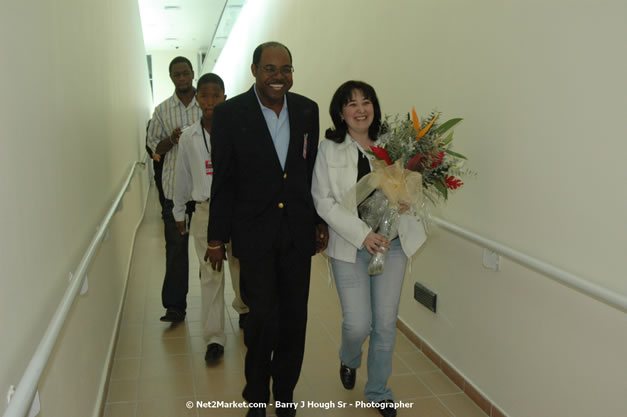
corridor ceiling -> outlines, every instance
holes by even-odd
[[[180,49],[185,50],[198,50],[206,52],[211,48],[222,48],[246,0],[138,0],[141,16],[145,47],[148,52],[157,51],[164,51]]]

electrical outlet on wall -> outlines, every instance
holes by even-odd
[[[414,297],[419,303],[423,305],[430,310],[435,313],[436,312],[437,298],[437,294],[427,288],[420,283],[416,282],[414,288]]]
[[[496,271],[500,271],[500,256],[499,254],[488,249],[484,249],[483,256],[483,265],[487,268]]]

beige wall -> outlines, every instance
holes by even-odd
[[[408,112],[413,105],[421,115],[437,108],[446,117],[463,117],[465,121],[456,131],[456,149],[470,157],[469,167],[479,173],[436,214],[620,293],[626,295],[624,214],[627,210],[626,171],[623,160],[627,150],[625,116],[627,105],[627,60],[623,44],[627,34],[627,4],[623,1],[560,0],[523,2],[442,0],[412,1],[249,0],[214,70],[224,78],[230,97],[249,88],[253,81],[249,70],[253,48],[262,41],[277,40],[289,46],[294,57],[294,91],[311,97],[321,105],[321,131],[329,126],[328,103],[338,85],[349,78],[369,81],[377,90],[385,113]],[[511,417],[566,416],[627,416],[627,359],[627,321],[624,313],[504,259],[500,273],[482,268],[482,248],[436,229],[415,260],[406,280],[399,316]],[[439,311],[435,315],[413,301],[413,284],[417,279],[439,293]]]
[[[143,143],[150,107],[150,91],[137,2],[122,0],[90,1],[66,0],[61,2],[39,1],[13,2],[0,16],[0,40],[3,62],[0,66],[2,145],[0,152],[1,216],[3,220],[1,243],[0,313],[3,334],[0,348],[0,412],[5,409],[5,395],[11,385],[17,384],[68,284],[69,272],[74,271],[104,215],[116,196],[134,161],[144,157]],[[91,416],[97,404],[116,317],[125,285],[133,235],[141,216],[148,185],[146,172],[141,168],[124,200],[124,209],[113,218],[110,237],[101,247],[88,273],[90,291],[75,302],[49,367],[39,385],[43,417],[62,416]]]

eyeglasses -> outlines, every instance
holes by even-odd
[[[287,65],[280,68],[280,69],[273,65],[266,65],[262,67],[256,66],[259,68],[265,73],[269,75],[273,75],[279,72],[283,75],[287,76],[291,75],[294,71],[294,67],[290,65]]]

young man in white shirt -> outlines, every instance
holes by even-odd
[[[224,297],[224,268],[213,270],[210,263],[206,263],[205,258],[207,247],[207,235],[209,215],[209,201],[213,172],[211,156],[210,132],[214,107],[226,99],[223,80],[216,74],[209,73],[202,76],[197,83],[196,99],[202,111],[202,118],[183,132],[178,143],[178,154],[176,159],[173,215],[180,235],[187,234],[185,218],[186,204],[190,200],[196,202],[196,209],[189,228],[199,260],[201,288],[203,335],[208,344],[205,360],[210,365],[222,357],[226,340],[224,329],[225,324]],[[248,312],[248,308],[240,298],[239,285],[239,262],[229,253],[228,260],[235,297],[232,306],[243,318]]]

